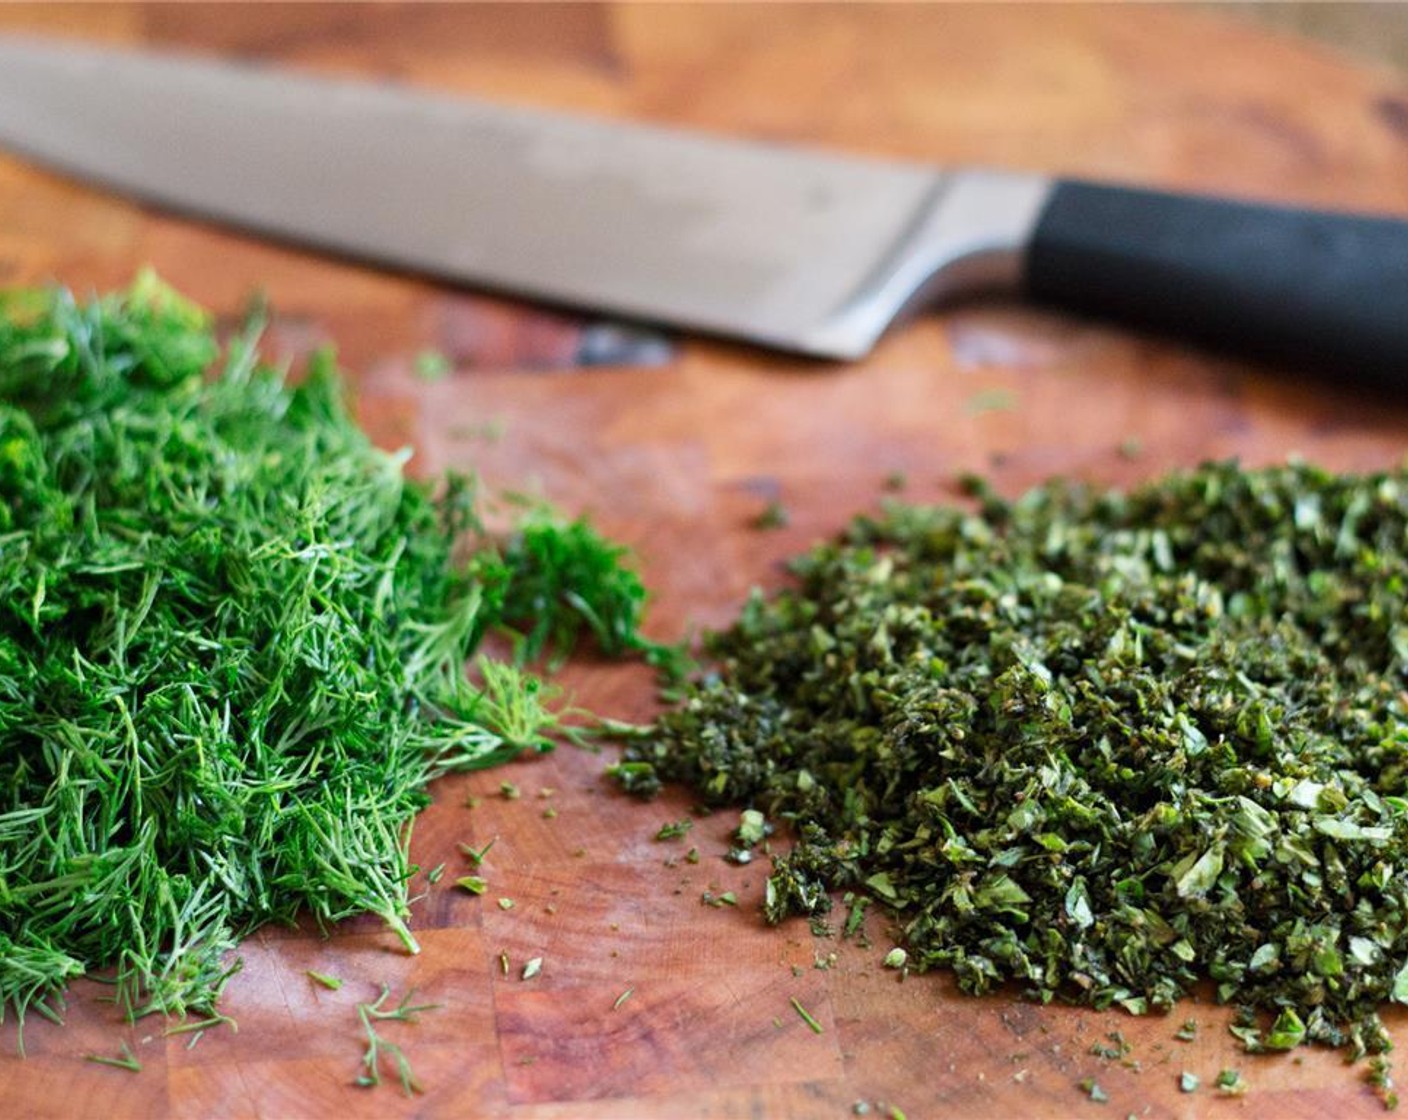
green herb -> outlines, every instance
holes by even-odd
[[[515,665],[482,658],[472,679],[463,670],[488,630],[509,624],[526,588],[554,580],[565,592],[544,610],[553,640],[573,638],[571,587],[585,604],[628,577],[605,570],[550,570],[551,552],[501,547],[481,526],[477,488],[466,478],[413,482],[403,472],[407,454],[379,451],[352,422],[331,356],[315,356],[296,388],[258,357],[259,314],[222,349],[206,314],[146,275],[127,293],[80,304],[61,291],[0,294],[0,791],[0,1008],[43,1010],[70,978],[111,969],[125,1013],[211,1011],[237,964],[229,951],[256,926],[305,914],[324,925],[364,911],[377,914],[414,950],[408,919],[408,827],[434,777],[550,748],[561,725],[546,689]],[[534,535],[577,541],[586,530],[534,513]],[[632,648],[634,615],[617,616],[612,648]]]
[[[94,1054],[87,1055],[86,1060],[95,1063],[122,1069],[136,1073],[141,1071],[142,1065],[132,1051],[128,1043],[124,1040],[120,1047],[120,1056],[115,1058]]]
[[[357,1013],[367,1037],[367,1047],[362,1060],[363,1073],[354,1081],[357,1086],[370,1088],[381,1084],[381,1062],[384,1055],[393,1059],[404,1094],[408,1096],[424,1090],[413,1074],[411,1066],[400,1046],[383,1038],[376,1029],[377,1022],[390,1021],[415,1022],[419,1013],[439,1008],[439,1004],[412,1004],[414,989],[408,991],[396,1006],[388,1009],[384,1006],[390,995],[390,986],[383,985],[379,996],[374,1002],[357,1004]]]
[[[619,1010],[634,992],[634,988],[631,987],[624,990],[613,1003],[613,1010]]]
[[[796,997],[792,997],[790,1001],[794,1009],[800,1017],[814,1033],[819,1034],[823,1033],[823,1027],[806,1009]]]
[[[552,655],[552,665],[568,654],[584,633],[590,635],[603,652],[611,656],[641,654],[671,678],[680,672],[685,662],[681,651],[645,639],[638,630],[647,596],[637,574],[624,564],[628,550],[601,537],[584,519],[565,523],[551,508],[532,506],[502,546],[502,566],[506,574],[501,610],[504,621],[522,632],[521,656],[531,661],[543,654]]]
[[[1108,1096],[1094,1078],[1087,1077],[1080,1082],[1080,1088],[1086,1093],[1090,1100],[1100,1103],[1104,1103],[1108,1101]]]
[[[770,501],[758,515],[752,520],[752,527],[761,530],[768,530],[786,528],[790,523],[790,514],[786,506],[780,501],[775,499]]]
[[[507,897],[502,897],[498,899],[498,905],[501,910],[507,911],[513,909],[515,905],[514,899]]]
[[[433,350],[424,350],[416,355],[414,366],[416,375],[425,381],[434,381],[443,380],[452,370],[452,365],[448,358],[441,352]]]
[[[1009,501],[969,478],[970,508],[926,508],[893,503],[793,562],[794,584],[770,598],[754,594],[733,627],[704,641],[712,666],[658,722],[655,739],[629,741],[617,779],[642,795],[669,779],[687,782],[709,805],[747,805],[791,825],[796,845],[775,858],[763,905],[768,920],[825,915],[836,891],[875,899],[891,916],[913,969],[950,968],[965,992],[985,992],[1010,979],[1031,996],[1141,1012],[1165,1009],[1208,977],[1219,1000],[1251,1010],[1238,1035],[1250,1048],[1281,1049],[1316,1040],[1360,1052],[1389,1045],[1377,1008],[1408,993],[1408,692],[1408,471],[1339,476],[1302,463],[1250,471],[1225,462],[1171,475],[1124,494],[1055,481]]]
[[[480,848],[476,849],[462,842],[459,846],[461,852],[477,867],[481,865],[490,850],[498,839],[497,835]]]
[[[735,836],[740,846],[744,848],[751,848],[762,842],[773,831],[767,823],[764,814],[754,809],[744,809],[741,815],[740,823],[735,832]]]
[[[443,876],[446,869],[446,864],[442,862],[427,872],[427,880],[428,884],[433,885],[437,884]]]
[[[1247,1090],[1247,1085],[1239,1070],[1229,1068],[1221,1071],[1216,1080],[1215,1084],[1219,1091],[1228,1096],[1243,1096]]]
[[[1007,389],[995,388],[977,392],[971,395],[966,402],[965,409],[971,416],[996,411],[1010,411],[1016,408],[1019,402],[1018,395]]]
[[[890,950],[885,957],[883,961],[884,967],[897,970],[905,967],[907,962],[908,955],[905,949],[897,947]]]
[[[541,815],[543,819],[551,820],[556,818],[558,814],[555,808],[548,806],[542,811]]]
[[[656,834],[655,839],[660,842],[684,837],[692,828],[693,822],[687,818],[675,822],[662,825]]]
[[[238,1033],[237,1021],[227,1016],[218,1014],[195,1021],[179,1023],[168,1027],[162,1032],[164,1036],[172,1036],[191,1032],[202,1033],[206,1030],[217,1026],[228,1025],[234,1033]],[[336,980],[336,985],[340,988],[341,982]]]
[[[1190,1042],[1196,1039],[1198,1027],[1195,1019],[1186,1019],[1174,1037],[1180,1041]]]
[[[471,894],[478,895],[484,894],[487,888],[487,882],[484,878],[477,876],[464,876],[456,879],[455,885]]]
[[[1132,1046],[1119,1031],[1112,1031],[1105,1036],[1110,1041],[1106,1044],[1097,1042],[1090,1047],[1090,1053],[1111,1060],[1120,1060],[1128,1056],[1132,1051]]]
[[[521,791],[517,785],[508,781],[503,781],[500,785],[500,794],[506,800],[518,800],[521,796]]]
[[[1391,1072],[1391,1064],[1385,1055],[1379,1054],[1370,1059],[1366,1075],[1366,1079],[1376,1092],[1386,1109],[1397,1109],[1399,1102]]]
[[[698,864],[701,858],[697,848],[691,847],[684,858],[689,864]]]
[[[1305,1041],[1306,1027],[1294,1010],[1287,1008],[1280,1013],[1262,1042],[1263,1047],[1272,1050],[1291,1050]]]
[[[1192,1093],[1198,1090],[1200,1086],[1200,1078],[1195,1074],[1185,1071],[1180,1074],[1179,1083],[1180,1092],[1188,1093]]]
[[[704,891],[701,897],[702,904],[716,908],[721,908],[725,906],[736,906],[738,901],[734,891],[726,891],[716,895],[710,891]]]
[[[307,976],[318,984],[327,989],[335,991],[340,990],[343,985],[342,979],[310,969],[305,971]]]
[[[871,902],[867,896],[856,896],[851,892],[847,892],[842,901],[849,906],[849,913],[843,929],[843,936],[848,939],[854,936],[860,929],[864,921],[865,912]]]

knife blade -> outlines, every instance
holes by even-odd
[[[0,144],[32,160],[161,206],[307,246],[491,290],[836,359],[859,359],[903,311],[983,291],[1008,292],[1051,305],[1258,356],[1399,387],[1408,379],[1408,222],[1385,216],[1343,214],[981,169],[951,169],[495,104],[360,81],[332,80],[191,56],[96,48],[23,37],[0,37]]]

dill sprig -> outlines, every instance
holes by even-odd
[[[355,1084],[360,1087],[369,1088],[381,1085],[381,1063],[384,1056],[393,1061],[404,1092],[407,1097],[423,1090],[400,1046],[385,1039],[376,1028],[377,1022],[390,1021],[415,1022],[418,1013],[439,1008],[439,1004],[413,1004],[414,988],[407,992],[395,1007],[385,1007],[390,995],[390,987],[384,984],[376,1001],[358,1004],[356,1009],[367,1038],[367,1046],[362,1063],[364,1072],[357,1078]]]
[[[408,919],[409,825],[437,774],[492,765],[528,750],[550,749],[559,718],[544,687],[517,664],[481,659],[473,675],[464,670],[486,632],[522,618],[530,651],[559,654],[582,628],[611,650],[649,650],[636,631],[645,596],[616,548],[581,522],[555,521],[536,509],[526,530],[501,548],[483,530],[474,482],[454,475],[431,485],[406,478],[405,455],[379,451],[349,417],[333,357],[317,355],[296,387],[259,358],[260,314],[222,348],[205,313],[147,274],[128,292],[81,303],[63,290],[0,292],[0,1011],[43,1010],[72,976],[106,973],[126,1013],[209,1014],[235,969],[230,950],[257,925],[310,913],[319,924],[375,912],[414,950]]]

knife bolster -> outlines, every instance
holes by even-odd
[[[933,185],[911,219],[850,297],[803,341],[803,349],[826,356],[861,358],[892,323],[933,303],[976,294],[1020,291],[1026,272],[1026,256],[1033,232],[1053,189],[1053,181],[1044,177],[967,169],[949,174],[936,173]]]

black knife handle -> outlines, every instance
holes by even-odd
[[[1387,218],[1322,212],[1065,180],[1059,181],[1038,220],[1027,261],[1028,294],[1034,301],[1274,362],[1386,388],[1408,389],[1408,222]]]

